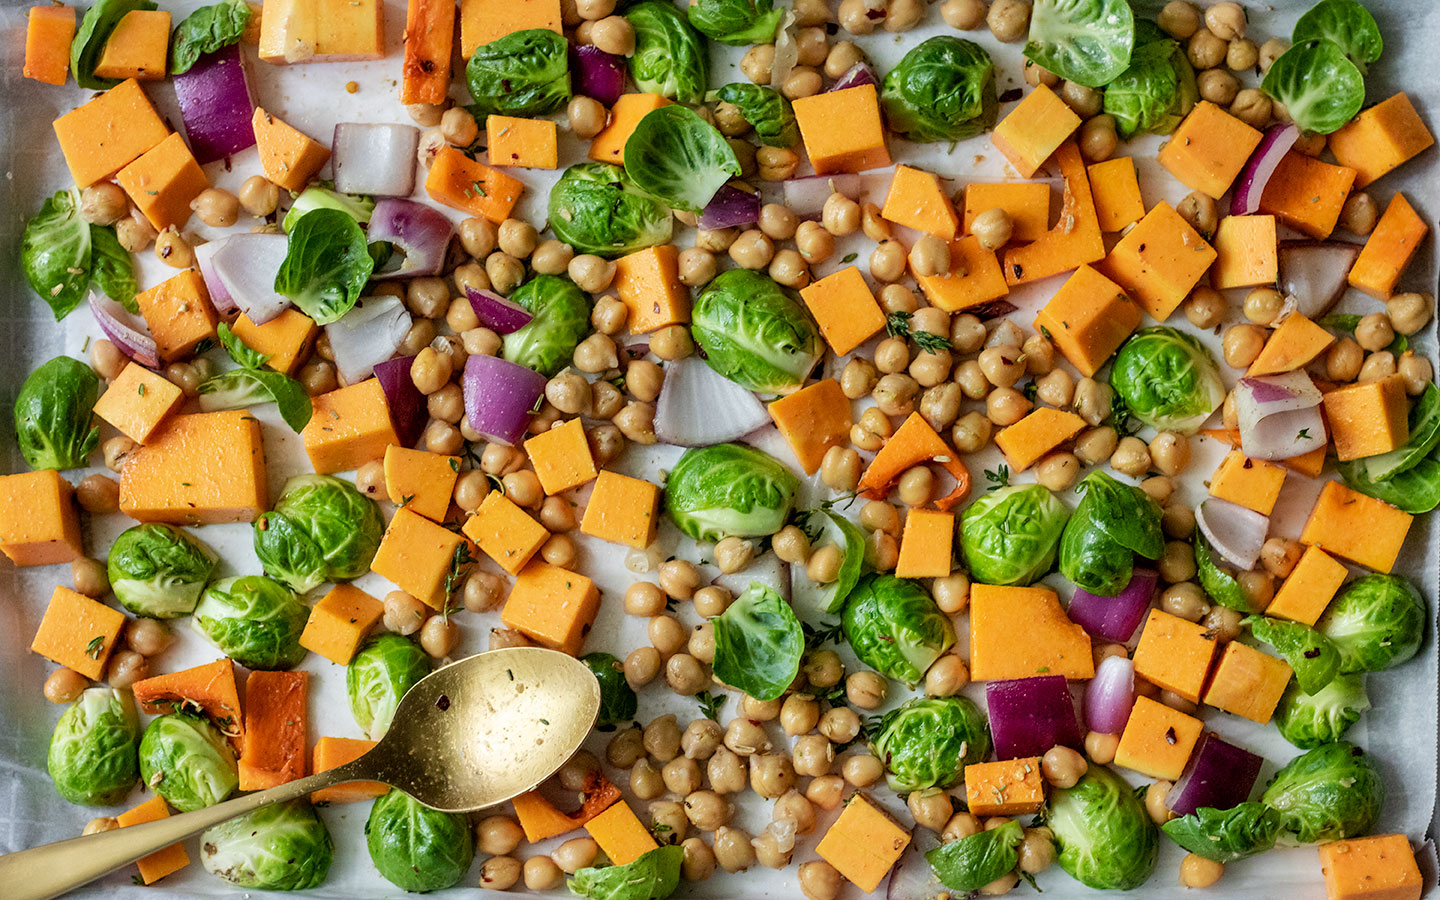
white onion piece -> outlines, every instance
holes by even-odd
[[[1231,502],[1212,497],[1202,502],[1196,510],[1196,525],[1211,545],[1227,562],[1241,570],[1251,570],[1257,562],[1269,528],[1269,518],[1255,511]]]
[[[205,283],[212,304],[218,312],[229,313],[237,308],[228,288],[215,272],[213,258],[216,252],[224,245],[225,239],[210,241],[200,244],[193,249],[197,266]]]
[[[118,303],[99,293],[91,291],[88,298],[89,307],[107,338],[123,353],[141,365],[153,369],[158,369],[160,365],[156,343],[143,321],[127,312]]]
[[[691,447],[706,446],[733,441],[769,423],[770,418],[764,406],[750,391],[718,374],[702,360],[691,358],[670,363],[666,368],[665,377],[657,402],[654,428],[659,441],[673,445]]]
[[[394,355],[411,327],[411,319],[402,299],[392,295],[363,297],[351,311],[338,320],[325,326],[337,369],[346,384],[354,384],[371,376],[376,365],[390,359]]]
[[[340,123],[335,126],[332,144],[332,167],[336,190],[342,193],[402,197],[410,195],[414,188],[420,130],[411,125]]]
[[[229,236],[214,243],[221,244],[211,258],[211,265],[217,278],[232,297],[234,304],[255,324],[264,324],[291,306],[289,298],[277,293],[274,288],[276,276],[288,252],[287,235],[246,233]]]
[[[788,564],[782,561],[772,552],[756,558],[745,570],[729,574],[722,574],[713,579],[713,583],[730,591],[733,596],[738,596],[753,582],[760,582],[771,588],[781,595],[788,603],[791,599],[791,578]]]
[[[783,181],[784,202],[801,219],[817,219],[821,216],[825,201],[834,193],[840,193],[851,199],[858,200],[862,192],[862,182],[859,175],[852,173],[808,176]]]
[[[774,51],[770,85],[779,90],[792,73],[798,61],[798,45],[793,32],[795,17],[793,10],[787,8],[777,28],[774,41]]]
[[[1235,389],[1236,412],[1243,453],[1253,458],[1272,460],[1290,458],[1312,450],[1326,439],[1320,410],[1321,394],[1304,371],[1298,370],[1277,375],[1241,378]]]
[[[1280,244],[1278,250],[1279,288],[1281,292],[1294,298],[1296,310],[1311,319],[1317,319],[1329,311],[1344,293],[1347,287],[1347,277],[1361,249],[1360,245],[1337,241],[1285,241]]]

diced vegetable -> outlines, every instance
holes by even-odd
[[[197,162],[202,165],[231,156],[254,145],[255,135],[251,124],[255,108],[243,57],[238,44],[232,44],[198,57],[187,70],[175,74],[173,83],[190,148]],[[233,0],[218,6],[243,9],[248,20],[249,8],[242,0]],[[181,31],[190,18],[181,23]],[[172,67],[179,64],[172,59]]]
[[[570,65],[572,73],[572,86],[575,94],[593,98],[608,108],[614,105],[625,90],[627,74],[624,58],[608,53],[593,45],[577,45],[570,48]]]
[[[1230,204],[1230,214],[1237,216],[1252,215],[1260,210],[1261,197],[1271,177],[1300,136],[1300,130],[1293,124],[1281,124],[1269,128],[1241,172]]]
[[[382,197],[408,197],[414,190],[416,158],[419,142],[419,130],[413,126],[396,124],[337,123],[334,132],[331,161],[336,191],[348,194],[376,195]],[[370,240],[389,240],[383,236],[371,234]]]
[[[149,11],[158,9],[152,0],[99,0],[85,13],[70,49],[70,68],[78,85],[88,90],[99,91],[108,89],[119,83],[119,79],[98,77],[95,71],[109,38],[124,17],[133,10]]]
[[[1072,596],[1067,611],[1071,619],[1082,626],[1093,636],[1116,642],[1128,642],[1144,618],[1155,595],[1158,575],[1154,569],[1136,567],[1132,572],[1129,580],[1116,596],[1110,597],[1095,594],[1078,587]]]
[[[1251,616],[1242,621],[1242,625],[1248,625],[1256,638],[1274,648],[1289,664],[1294,671],[1297,683],[1306,694],[1314,694],[1329,684],[1339,671],[1340,655],[1335,644],[1322,634],[1302,623],[1260,616]]]
[[[359,383],[372,375],[376,365],[391,358],[400,347],[412,325],[411,317],[402,299],[392,294],[363,298],[363,300],[337,320],[325,326],[325,332],[330,342],[336,369],[347,384]]]
[[[1043,675],[1030,678],[1007,680],[992,680],[986,684],[987,710],[997,758],[1002,759],[1042,756],[1053,746],[1081,747],[1082,736],[1066,678],[1062,675]]]
[[[481,325],[501,335],[507,335],[522,328],[533,319],[533,315],[522,306],[487,290],[480,290],[467,286],[466,293],[471,306]]]
[[[403,446],[412,447],[419,438],[428,419],[425,396],[414,385],[410,372],[415,356],[395,358],[378,364],[374,367],[375,376],[380,383],[393,424]]]
[[[1228,742],[1211,732],[1205,734],[1186,767],[1185,771],[1166,797],[1166,806],[1179,816],[1189,816],[1202,807],[1228,810],[1247,800],[1264,761],[1261,757]]]
[[[1294,371],[1278,375],[1241,378],[1235,388],[1235,402],[1242,448],[1246,456],[1259,459],[1287,459],[1313,450],[1317,439],[1322,439],[1325,431],[1320,409],[1321,395],[1304,371]]]
[[[719,189],[701,213],[698,228],[712,230],[754,224],[758,219],[762,201],[758,194],[726,184]]]
[[[533,370],[497,357],[478,355],[468,357],[463,380],[463,387],[467,419],[473,429],[483,437],[510,445],[516,444],[524,434],[534,410],[542,398],[547,380],[545,376]]]
[[[1104,734],[1120,734],[1124,729],[1135,701],[1135,673],[1133,661],[1128,657],[1116,655],[1107,657],[1097,666],[1095,676],[1084,688],[1084,720],[1088,729]]]
[[[1203,501],[1196,510],[1196,525],[1211,547],[1230,564],[1241,570],[1249,570],[1255,566],[1269,529],[1269,517],[1231,502],[1211,497]]]
[[[657,438],[666,443],[688,447],[705,447],[737,440],[769,424],[770,419],[764,407],[751,392],[718,373],[702,360],[691,358],[668,363],[656,406],[655,429]]]
[[[827,92],[843,90],[859,86],[868,85],[880,88],[881,82],[874,70],[868,63],[862,61],[857,63],[840,76],[836,81],[826,88]]]

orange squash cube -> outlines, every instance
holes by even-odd
[[[297,309],[289,308],[262,325],[257,325],[241,312],[231,327],[234,334],[252,349],[269,357],[266,365],[286,375],[293,375],[302,359],[308,356],[319,333],[319,328],[312,319]]]
[[[1275,217],[1270,215],[1252,215],[1248,216],[1229,216],[1222,219],[1217,230],[1214,247],[1216,258],[1211,277],[1212,286],[1218,290],[1250,286],[1275,284],[1278,276],[1278,247]]]
[[[671,104],[670,100],[658,94],[642,93],[627,93],[621,95],[611,109],[606,127],[591,140],[588,156],[592,160],[623,166],[625,145],[641,119],[651,111]]]
[[[468,60],[478,46],[489,43],[517,31],[532,29],[547,29],[559,33],[562,27],[561,0],[460,0],[461,56]]]
[[[129,456],[120,475],[120,510],[138,521],[191,525],[252,521],[269,508],[265,453],[261,428],[254,416],[244,409],[172,416],[147,442]]]
[[[1350,122],[1329,136],[1327,145],[1339,163],[1357,170],[1355,188],[1362,189],[1434,144],[1433,136],[1406,94],[1401,92],[1363,111]]]
[[[1199,701],[1217,646],[1214,636],[1203,626],[1157,609],[1151,609],[1133,657],[1136,674],[1159,687],[1193,702]]]
[[[1317,546],[1332,554],[1381,572],[1391,572],[1413,521],[1412,516],[1381,501],[1359,493],[1336,481],[1325,483],[1299,536],[1302,543]]]
[[[252,125],[262,168],[267,178],[286,190],[300,192],[330,158],[330,149],[257,106],[252,119]]]
[[[1112,249],[1099,268],[1157,322],[1168,318],[1200,280],[1217,256],[1218,247],[1213,247],[1182,217],[1166,202],[1157,203]]]
[[[1419,900],[1423,892],[1423,880],[1408,838],[1401,833],[1348,839],[1322,844],[1318,850],[1328,900]]]
[[[1087,377],[1094,375],[1140,324],[1142,311],[1125,293],[1121,287],[1088,265],[1082,265],[1059,289],[1035,318],[1035,328],[1049,338],[1072,365]]]
[[[150,854],[137,861],[140,879],[146,886],[188,866],[190,861],[182,841]],[[120,814],[115,820],[120,828],[162,820],[169,817],[170,814],[164,798],[155,796],[140,805]]]
[[[1204,730],[1204,724],[1198,719],[1144,696],[1138,696],[1120,738],[1115,755],[1115,764],[1154,778],[1176,780],[1182,775],[1192,753]]]
[[[128,79],[79,107],[55,119],[53,125],[62,154],[77,186],[82,189],[111,176],[166,139],[170,131],[135,79]]]
[[[1009,295],[1009,286],[994,252],[981,247],[977,239],[972,236],[966,236],[950,243],[951,270],[943,275],[916,275],[916,280],[930,304],[950,312],[960,312],[978,307]]]
[[[316,774],[348,764],[373,749],[377,742],[367,740],[324,736],[318,739],[312,751],[312,772]],[[328,803],[328,804],[357,802],[382,796],[390,790],[389,785],[373,781],[346,782],[311,793],[311,802],[315,804]]]
[[[1264,725],[1269,721],[1293,674],[1291,667],[1287,662],[1241,642],[1231,641],[1225,647],[1204,696],[1204,703]]]
[[[341,666],[347,666],[358,651],[359,646],[383,615],[384,607],[381,601],[350,584],[337,584],[313,607],[299,642],[305,648],[320,655]]]
[[[888,166],[891,162],[880,114],[877,91],[875,85],[862,85],[855,87],[796,99],[793,104],[796,120],[809,158],[816,173],[822,175],[840,172],[856,172]]]
[[[69,52],[76,30],[76,9],[72,5],[31,6],[27,15],[25,55],[22,73],[24,77],[54,85],[64,85],[68,74]]]
[[[672,244],[663,244],[623,256],[615,261],[615,276],[612,287],[628,311],[627,326],[634,333],[648,333],[670,325],[690,323],[691,307],[689,289],[679,280],[677,247]]]
[[[0,550],[18,567],[40,566],[73,561],[84,555],[81,527],[72,487],[56,470],[44,470],[0,476]]]
[[[370,569],[435,610],[444,609],[471,552],[467,539],[407,509],[398,509],[385,532]]]
[[[92,680],[100,680],[127,618],[123,613],[63,586],[56,585],[30,647],[31,651],[57,664],[71,669]]]
[[[1038,407],[1014,424],[1003,429],[995,437],[995,444],[1001,449],[1014,472],[1024,471],[1062,443],[1071,439],[1085,428],[1085,421],[1073,413],[1049,407]]]
[[[145,443],[158,426],[183,403],[183,392],[170,381],[131,361],[95,403],[95,415],[112,425],[124,435],[141,444]]]
[[[1045,782],[1041,773],[1041,760],[1038,756],[972,764],[964,769],[964,781],[967,804],[970,813],[979,816],[1010,816],[1031,815],[1039,811],[1045,801]]]
[[[1012,242],[1025,243],[1036,240],[1049,230],[1050,187],[1042,182],[973,182],[964,187],[963,233],[969,236],[974,221],[981,213],[997,208],[1007,212],[1012,222]]]
[[[1089,634],[1065,615],[1054,592],[1044,587],[1011,587],[976,584],[972,586],[970,620],[971,674],[974,681],[1023,678],[1040,674],[1063,675],[1071,679],[1089,679],[1095,675]]]
[[[574,418],[526,440],[524,446],[545,494],[555,495],[593,480],[598,473],[580,418]]]
[[[819,326],[824,337],[836,356],[844,356],[866,341],[885,326],[886,320],[870,288],[857,267],[852,265],[841,269],[800,289],[802,299]]]
[[[453,491],[460,467],[460,457],[407,448],[392,444],[385,448],[383,467],[387,497],[395,504],[412,510],[436,522],[441,522],[448,512]]]
[[[953,546],[955,531],[955,518],[953,513],[913,508],[906,515],[895,573],[898,578],[946,577],[952,572]]]
[[[614,865],[626,865],[658,847],[650,831],[636,816],[624,799],[616,802],[587,822],[584,827]]]
[[[315,471],[320,474],[354,470],[368,462],[382,459],[388,446],[401,444],[394,428],[386,399],[378,379],[369,379],[314,397],[312,417],[301,435],[308,456]]]
[[[1297,311],[1285,317],[1276,328],[1246,373],[1248,377],[1278,374],[1292,371],[1307,365],[1314,360],[1334,342],[1335,338],[1331,333]]]
[[[136,295],[136,304],[155,338],[160,357],[167,361],[191,356],[202,341],[215,341],[219,317],[212,304],[205,284],[198,270],[192,268],[183,271],[158,285]]]
[[[1109,160],[1089,165],[1087,171],[1094,196],[1097,215],[1103,232],[1119,232],[1138,221],[1146,214],[1138,183],[1138,179],[1133,159],[1129,157],[1116,157]]]
[[[304,671],[256,671],[247,676],[245,687],[245,743],[238,761],[239,790],[263,790],[303,778],[307,774],[308,702],[309,673]]]
[[[1311,546],[1306,548],[1298,563],[1276,592],[1274,598],[1265,611],[1266,615],[1298,622],[1310,626],[1317,622],[1348,576],[1347,568],[1319,547]]]
[[[550,536],[550,532],[499,491],[491,491],[485,498],[478,509],[466,519],[462,529],[464,534],[506,571],[513,575],[521,571]]]
[[[431,198],[446,206],[499,223],[508,218],[523,192],[524,183],[497,168],[485,165],[471,159],[459,150],[447,145],[440,150],[433,161],[425,182],[425,190]]]
[[[1080,127],[1081,119],[1053,90],[1041,83],[996,125],[990,139],[1022,177],[1031,178],[1060,146]]]
[[[767,408],[780,433],[786,440],[804,471],[809,475],[818,470],[827,451],[832,447],[847,447],[852,420],[850,402],[835,379],[823,379],[770,403]]]
[[[123,15],[106,41],[94,70],[95,77],[109,79],[135,78],[142,80],[160,80],[166,77],[171,25],[171,12],[163,10],[133,9]]]
[[[501,614],[504,625],[521,633],[541,646],[578,656],[593,625],[600,603],[599,591],[591,579],[566,569],[537,560],[531,562],[516,579]]]
[[[1278,498],[1286,477],[1286,470],[1281,466],[1265,460],[1248,458],[1238,450],[1231,450],[1211,476],[1209,490],[1211,496],[1240,505],[1266,516],[1270,515]]]
[[[557,126],[552,120],[491,115],[486,118],[487,156],[492,166],[509,166],[545,169],[556,169],[558,164],[558,149]]]
[[[1348,281],[1352,287],[1380,300],[1387,300],[1394,292],[1395,285],[1408,267],[1429,231],[1429,225],[1415,211],[1403,194],[1397,192],[1367,240],[1350,271]]]
[[[1157,161],[1185,186],[1219,200],[1229,189],[1262,138],[1262,133],[1209,101],[1202,100],[1190,112],[1160,150]]]
[[[1105,245],[1083,160],[1074,142],[1066,142],[1055,151],[1054,156],[1064,182],[1064,188],[1061,211],[1056,226],[1030,244],[1009,249],[1005,254],[1003,269],[1006,281],[1011,286],[1038,280],[1099,261],[1106,256]]]
[[[1346,461],[1386,453],[1399,448],[1409,440],[1408,407],[1404,377],[1397,373],[1374,381],[1356,383],[1325,393],[1323,397],[1325,414],[1338,461]]]
[[[659,509],[660,492],[658,486],[648,481],[627,476],[608,470],[603,470],[599,474],[580,524],[582,533],[638,549],[644,549],[654,541]]]
[[[903,827],[887,812],[861,791],[851,796],[839,815],[816,846],[816,853],[866,894],[873,894],[912,840],[909,830]]]
[[[896,224],[940,237],[948,242],[954,239],[959,225],[959,218],[953,205],[935,174],[899,164],[896,169],[881,213],[882,217]]]
[[[1291,150],[1284,156],[1264,188],[1259,205],[1260,212],[1274,215],[1283,223],[1316,239],[1327,239],[1334,230],[1344,204],[1356,179],[1356,169],[1334,165]]]

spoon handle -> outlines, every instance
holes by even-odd
[[[0,885],[5,885],[6,900],[50,900],[89,883],[121,867],[215,825],[273,803],[301,797],[328,786],[372,777],[363,757],[347,765],[202,809],[139,825],[64,840],[0,856]]]

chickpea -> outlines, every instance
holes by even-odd
[[[798,289],[806,287],[810,282],[810,272],[804,259],[798,251],[787,248],[778,251],[771,262],[768,271],[770,278],[783,286]]]
[[[258,175],[248,177],[241,186],[237,199],[238,204],[248,214],[254,217],[261,218],[268,216],[275,212],[279,199],[279,186]]]
[[[1364,361],[1365,353],[1354,340],[1348,336],[1339,338],[1326,352],[1325,360],[1326,374],[1329,380],[1340,382],[1354,381],[1358,376]]]
[[[1207,195],[1197,191],[1187,195],[1176,208],[1177,213],[1200,234],[1208,239],[1215,231],[1218,225],[1218,207],[1215,200]]]
[[[681,749],[685,757],[694,760],[709,760],[721,746],[722,731],[719,725],[712,720],[703,718],[694,720],[687,726],[681,737]]]
[[[1113,390],[1109,385],[1087,377],[1077,382],[1073,404],[1075,412],[1091,426],[1097,426],[1110,415],[1113,404]]]
[[[1393,330],[1403,335],[1410,336],[1417,333],[1428,324],[1434,312],[1434,300],[1432,295],[1412,292],[1394,294],[1386,303],[1386,308]]]
[[[1090,162],[1098,162],[1110,159],[1116,151],[1119,141],[1115,118],[1108,114],[1094,116],[1086,120],[1081,127],[1079,142],[1079,147],[1083,157]]]
[[[635,52],[635,34],[628,20],[624,16],[612,15],[595,22],[591,34],[593,44],[598,48],[613,55],[629,57]]]
[[[72,669],[61,667],[52,672],[44,682],[43,692],[46,699],[51,703],[64,705],[74,702],[90,684],[89,679]]]
[[[1356,326],[1354,334],[1355,339],[1362,349],[1372,352],[1383,350],[1391,344],[1395,337],[1395,333],[1387,313],[1377,312],[1362,317]]]
[[[660,772],[666,790],[676,794],[687,795],[701,788],[702,774],[699,764],[694,760],[684,756],[678,756],[665,764]]]
[[[156,237],[157,233],[153,226],[143,216],[132,213],[121,218],[115,223],[116,235],[120,244],[129,252],[140,252],[147,248]]]
[[[1101,765],[1107,765],[1113,762],[1119,741],[1119,735],[1092,731],[1087,733],[1084,742],[1085,752],[1091,762]]]
[[[751,756],[749,762],[751,788],[757,794],[768,799],[775,799],[785,794],[794,787],[796,775],[791,758],[787,753],[766,753]]]
[[[1060,87],[1058,93],[1061,99],[1078,115],[1083,119],[1087,119],[1100,113],[1103,100],[1103,93],[1095,88],[1083,85],[1073,81],[1066,81]]]
[[[872,710],[883,704],[888,693],[888,683],[885,678],[877,673],[868,671],[861,671],[850,674],[845,680],[847,700],[853,705],[861,709]]]
[[[632,689],[637,689],[653,681],[660,671],[662,662],[660,652],[654,646],[637,648],[627,655],[623,664],[626,681]]]
[[[95,598],[101,597],[109,591],[110,584],[105,564],[92,558],[80,557],[73,561],[71,565],[72,584],[76,592],[88,597]]]
[[[1213,68],[1201,72],[1196,79],[1202,99],[1226,107],[1235,100],[1241,86],[1238,78],[1231,72],[1221,68]]]
[[[1401,356],[1397,364],[1397,373],[1404,379],[1406,392],[1411,396],[1418,396],[1424,392],[1430,384],[1434,382],[1434,366],[1428,358],[1417,356],[1413,351],[1407,350]]]
[[[758,177],[766,181],[783,181],[792,177],[799,165],[800,157],[793,149],[783,147],[763,146],[754,150]],[[788,96],[801,97],[819,93],[820,75],[813,70],[798,71],[786,81],[784,90]]]
[[[707,774],[712,790],[717,794],[737,793],[745,789],[747,778],[746,764],[740,756],[727,747],[723,746],[716,750],[707,763]],[[702,830],[713,830],[716,825],[723,824],[723,819],[707,828],[701,818],[698,818],[687,800],[687,813],[692,823]],[[724,812],[728,818],[728,805]],[[704,810],[699,811],[703,817]]]
[[[613,262],[594,255],[585,254],[574,257],[570,263],[567,270],[570,277],[581,289],[591,293],[597,293],[608,288],[614,279],[616,269]]]
[[[732,598],[730,592],[723,587],[715,586],[709,586],[699,589],[693,594],[692,602],[696,613],[704,618],[711,619],[723,613],[730,603]]]
[[[937,276],[949,272],[951,266],[950,249],[948,243],[936,236],[927,234],[918,239],[909,252],[909,264],[913,272],[918,276]]]
[[[852,41],[841,41],[828,48],[823,64],[823,72],[825,76],[833,80],[838,80],[848,71],[865,60],[865,53]]]
[[[814,729],[819,719],[819,705],[813,697],[803,694],[790,694],[782,703],[779,718],[782,729],[790,736],[804,735]]]
[[[1022,40],[1028,32],[1031,13],[1031,4],[1022,0],[994,0],[986,16],[986,23],[996,39],[1003,43],[1012,43]]]
[[[824,689],[837,684],[845,676],[844,665],[837,653],[831,650],[819,650],[811,653],[806,657],[802,670],[807,682],[814,687]]]
[[[796,250],[806,262],[813,265],[827,260],[833,255],[835,247],[833,236],[819,223],[812,221],[805,221],[798,224],[795,236]]]
[[[1031,874],[1037,874],[1046,870],[1055,863],[1056,850],[1052,835],[1047,828],[1030,828],[1025,830],[1023,839],[1018,849],[1019,859],[1018,867],[1020,872]]]
[[[847,707],[839,706],[828,710],[822,715],[817,726],[820,734],[830,741],[837,744],[844,744],[855,739],[859,732],[861,724],[858,714]]]
[[[911,792],[907,798],[907,806],[917,824],[937,832],[941,831],[949,821],[954,811],[950,796],[945,790],[938,788],[929,788]]]
[[[715,651],[714,625],[708,621],[695,626],[691,631],[686,647],[688,654],[704,664],[709,664],[713,663]]]
[[[1163,7],[1156,20],[1159,27],[1173,38],[1183,41],[1191,37],[1202,24],[1202,16],[1199,10],[1191,3],[1184,0],[1173,0]]]
[[[978,358],[979,365],[988,382],[998,388],[1011,388],[1025,375],[1025,362],[1019,348],[1014,346],[992,346],[982,350]]]
[[[1195,522],[1194,511],[1183,504],[1170,504],[1165,507],[1162,516],[1162,528],[1167,536],[1178,539],[1187,539],[1193,535],[1195,528]]]
[[[1226,864],[1191,853],[1187,853],[1181,862],[1179,872],[1179,881],[1182,886],[1189,888],[1208,888],[1217,883],[1224,874]]]
[[[1021,420],[1034,406],[1021,392],[1013,388],[1001,387],[992,391],[986,398],[986,414],[992,423],[1001,427],[1012,425]]]
[[[750,834],[742,829],[728,826],[722,826],[716,830],[714,841],[714,854],[718,865],[726,871],[732,873],[746,870],[756,862],[756,850]]]
[[[1253,41],[1246,38],[1231,40],[1228,46],[1225,63],[1228,69],[1238,72],[1248,71],[1257,67],[1260,61],[1260,47]]]
[[[837,20],[841,28],[852,35],[864,35],[873,32],[876,26],[876,20],[870,18],[870,11],[864,0],[842,0],[839,7]]]
[[[823,79],[819,71],[811,65],[802,63],[795,66],[790,74],[779,87],[782,95],[791,100],[813,96],[821,92],[823,85]],[[816,64],[824,63],[822,58]]]
[[[740,705],[741,716],[751,722],[766,722],[775,720],[779,715],[782,705],[780,700],[762,700],[749,695],[742,695]]]
[[[958,384],[946,383],[927,388],[921,395],[919,410],[929,425],[939,433],[954,423],[959,416],[963,392]]]
[[[1186,50],[1189,60],[1194,68],[1201,71],[1215,68],[1222,64],[1228,51],[1228,41],[1219,37],[1206,28],[1200,28],[1188,40]]]
[[[118,436],[109,439],[103,443],[101,448],[106,467],[115,472],[120,472],[123,468],[127,459],[139,446],[135,441],[123,436]]]
[[[884,767],[880,760],[866,753],[848,755],[841,763],[841,773],[846,782],[856,787],[867,787],[880,779],[884,772]]]
[[[523,864],[523,879],[527,889],[535,891],[545,891],[552,890],[564,883],[564,872],[549,855],[538,855],[526,859]]]
[[[969,682],[969,671],[963,659],[957,655],[948,654],[941,657],[927,670],[924,682],[926,695],[932,697],[949,697],[959,693]]]
[[[499,855],[487,859],[482,865],[479,883],[481,887],[499,891],[508,890],[521,880],[522,866],[520,861],[508,855]]]
[[[684,840],[681,845],[684,850],[681,873],[685,881],[696,882],[707,880],[714,872],[716,861],[713,850],[698,837],[692,837]]]
[[[1068,747],[1058,745],[1049,749],[1043,756],[1041,762],[1041,771],[1043,776],[1052,787],[1063,789],[1073,787],[1088,770],[1086,759],[1078,752]]]
[[[1219,605],[1211,607],[1210,611],[1201,619],[1201,623],[1214,637],[1217,644],[1224,644],[1240,636],[1242,613]]]
[[[728,723],[723,740],[724,746],[738,756],[747,757],[760,753],[769,752],[771,743],[764,729],[752,715],[747,716],[734,718]]]
[[[580,140],[589,140],[604,129],[608,114],[603,104],[591,97],[576,94],[567,104],[566,113],[570,129]]]
[[[875,409],[887,416],[908,416],[915,408],[915,399],[919,389],[919,384],[914,378],[904,374],[886,374],[878,381],[872,395],[876,404]]]
[[[1137,478],[1142,477],[1150,468],[1152,460],[1149,448],[1139,437],[1127,436],[1119,439],[1115,450],[1110,459],[1110,465],[1117,472]]]
[[[834,746],[824,734],[803,734],[797,738],[792,753],[794,770],[799,776],[818,777],[827,775],[832,767],[834,758]]]
[[[940,7],[942,20],[950,27],[962,31],[973,31],[985,24],[988,10],[985,0],[945,0]]]
[[[1208,330],[1220,324],[1228,313],[1228,303],[1223,294],[1207,286],[1201,286],[1194,289],[1183,303],[1184,314],[1189,322],[1197,328]]]
[[[764,269],[769,265],[775,254],[774,243],[761,231],[752,229],[742,233],[730,247],[729,254],[733,261],[742,268],[754,270]]]
[[[1394,355],[1389,351],[1379,351],[1368,355],[1361,367],[1357,380],[1362,383],[1380,380],[1397,372],[1397,364]]]
[[[974,453],[984,448],[989,443],[993,428],[993,423],[985,414],[972,411],[960,417],[952,428],[951,434],[952,442],[961,453]]]
[[[477,848],[480,852],[493,855],[505,855],[513,852],[523,840],[523,832],[515,819],[505,815],[492,815],[484,818],[477,824]]]
[[[935,484],[934,473],[926,466],[920,465],[911,468],[902,473],[897,484],[897,491],[900,501],[908,506],[917,507],[925,505],[933,495]]]
[[[120,650],[112,654],[106,667],[106,679],[111,687],[118,690],[129,689],[134,683],[147,677],[149,673],[149,663],[146,657],[133,650]]]
[[[970,231],[980,245],[987,250],[997,250],[1010,241],[1013,235],[1013,222],[1008,212],[1000,208],[992,208],[983,211],[976,216],[970,226]]]
[[[1223,352],[1226,363],[1233,368],[1240,369],[1248,368],[1259,354],[1268,338],[1268,331],[1260,326],[1249,324],[1231,326],[1225,332],[1222,340]]]
[[[869,260],[870,275],[877,281],[888,283],[898,281],[904,274],[906,262],[906,255],[903,245],[894,239],[883,241],[877,245],[871,253]]]
[[[191,268],[194,264],[194,253],[190,242],[185,238],[172,226],[159,233],[155,240],[155,256],[166,264],[174,268]]]
[[[1258,89],[1246,87],[1239,92],[1229,108],[1230,113],[1253,127],[1264,127],[1279,108],[1268,96]]]
[[[235,224],[238,219],[240,205],[235,195],[226,190],[215,188],[206,188],[190,202],[190,208],[206,225],[219,228],[229,227]]]
[[[775,54],[775,48],[773,44],[762,44],[751,47],[744,56],[740,65],[742,73],[754,84],[766,85],[770,84]]]

